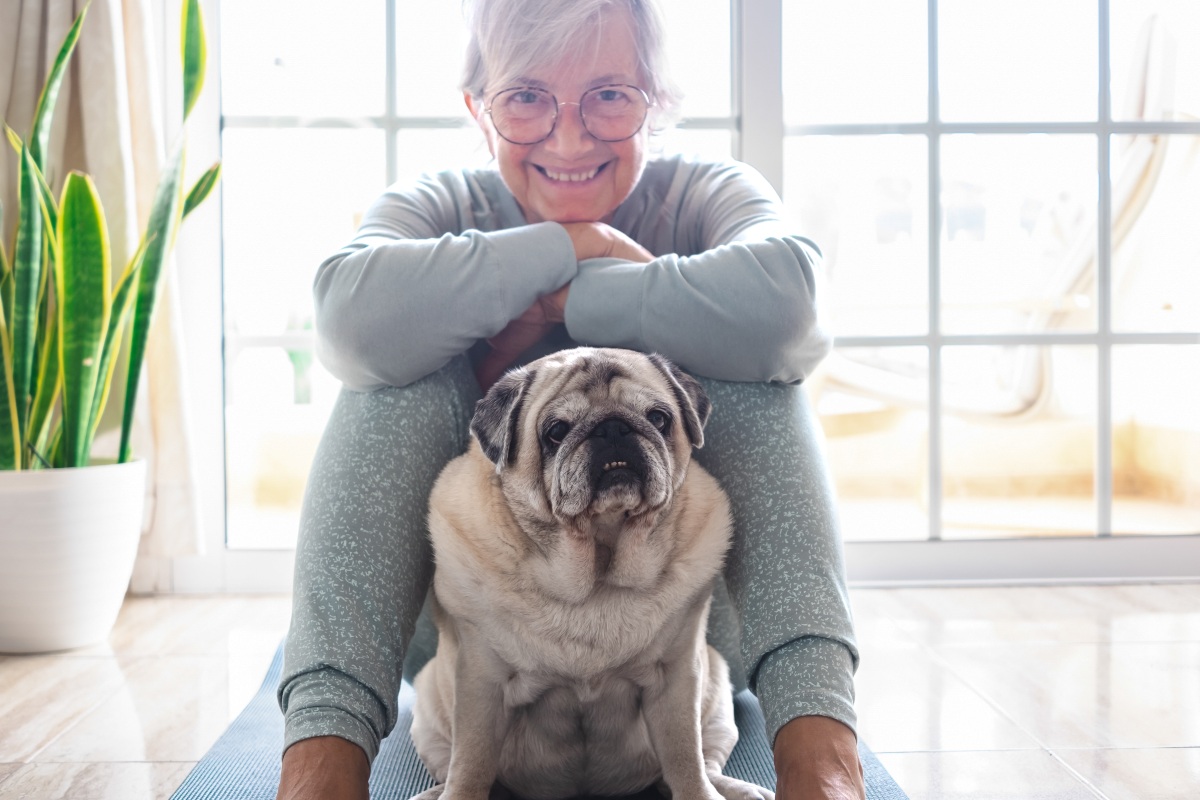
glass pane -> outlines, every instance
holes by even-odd
[[[1111,156],[1113,179],[1113,326],[1120,330],[1157,331],[1200,331],[1200,208],[1200,135],[1143,135],[1114,137]]]
[[[1200,4],[1192,0],[1110,0],[1111,81],[1112,115],[1116,120],[1193,120],[1200,116]]]
[[[459,85],[462,75],[465,49],[468,36],[461,3],[444,0],[404,0],[396,4],[397,113],[402,116],[468,117]]]
[[[376,130],[340,130],[316,129],[254,130],[226,129],[223,135],[223,231],[226,326],[230,334],[272,334],[312,328],[311,287],[317,265],[351,239],[362,214],[384,187],[383,132]]]
[[[674,128],[664,131],[651,141],[652,148],[664,155],[683,154],[703,160],[728,160],[732,158],[732,132],[728,130],[710,129],[693,129]]]
[[[405,129],[398,132],[397,139],[397,183],[410,184],[423,174],[450,169],[460,169],[487,166],[492,160],[482,133],[473,121],[463,127],[447,129]]]
[[[1095,120],[1097,116],[1098,77],[1097,58],[1098,32],[1096,0],[940,0],[939,9],[939,70],[941,119],[949,121]]]
[[[928,320],[928,249],[927,140],[924,136],[805,136],[785,139],[784,199],[800,233],[812,238],[824,252],[826,273],[830,278],[828,311],[832,330],[839,336],[925,333]]]
[[[327,419],[341,385],[318,364],[309,346],[287,350],[275,347],[255,347],[240,349],[233,347],[227,353],[226,438],[227,538],[230,548],[290,548],[295,546],[302,496],[311,461]]]
[[[1028,135],[1006,136],[958,135],[943,138],[942,163],[942,319],[944,331],[956,333],[1033,332],[1095,329],[1096,178],[1096,137],[1067,135]]]
[[[947,539],[1094,535],[1097,516],[1094,489],[1097,359],[1094,346],[1008,347],[961,346],[943,349],[943,537]]]
[[[802,0],[783,4],[783,79],[785,119],[788,124],[910,122],[927,120],[928,112],[927,0]]]
[[[926,348],[838,348],[805,383],[825,433],[830,468],[836,485],[843,540],[852,541],[927,540],[929,528],[926,487],[928,471],[928,356]]]
[[[1113,347],[1113,532],[1123,534],[1200,534],[1200,415],[1200,346],[1182,345],[1119,346]]]
[[[379,0],[346,0],[336,3],[296,3],[289,0],[238,0],[221,4],[220,62],[222,70],[221,101],[225,115],[361,116],[382,114],[385,109],[386,64],[385,5]]]
[[[667,61],[673,78],[684,94],[682,109],[684,117],[728,117],[731,113],[730,0],[662,0],[661,6],[665,20]]]

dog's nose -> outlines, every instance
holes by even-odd
[[[628,435],[633,432],[631,428],[624,420],[618,418],[610,418],[599,423],[592,431],[591,436],[601,438],[611,442]]]

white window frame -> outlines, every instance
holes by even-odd
[[[1200,344],[1200,334],[1142,334],[1113,332],[1111,318],[1109,226],[1102,225],[1098,263],[1099,322],[1097,332],[1005,335],[949,335],[941,332],[939,311],[940,227],[939,192],[929,191],[929,333],[918,336],[839,338],[840,346],[923,346],[929,351],[929,452],[941,452],[941,348],[956,345],[1033,344],[1083,344],[1099,348],[1096,488],[1100,537],[1084,538],[947,541],[940,539],[941,485],[940,457],[929,459],[930,539],[910,542],[850,542],[845,545],[847,571],[852,584],[1079,582],[1142,580],[1193,580],[1200,576],[1200,536],[1110,536],[1111,520],[1111,354],[1114,344]],[[782,87],[782,3],[787,0],[731,0],[731,43],[734,155],[758,168],[779,191],[783,185],[785,136],[905,133],[926,135],[929,145],[929,186],[938,187],[941,137],[957,133],[1086,133],[1099,138],[1099,220],[1110,219],[1109,144],[1111,134],[1156,132],[1200,134],[1200,124],[1175,122],[1114,122],[1110,114],[1108,0],[1099,2],[1099,118],[1098,122],[1034,124],[943,123],[938,114],[937,0],[929,0],[929,120],[918,124],[785,126]],[[192,390],[197,441],[221,444],[197,452],[206,548],[205,555],[174,559],[169,567],[174,592],[290,592],[295,553],[291,550],[227,549],[225,542],[224,410],[222,303],[220,227],[222,197],[218,191],[181,231],[177,253]],[[211,56],[205,92],[190,122],[189,161],[194,164],[210,163],[220,156],[220,0],[205,0]],[[459,123],[396,118],[394,102],[395,0],[387,0],[388,106],[381,126],[445,126]],[[168,2],[162,14],[163,51],[168,53],[178,37],[178,9]],[[728,128],[729,118],[688,119],[688,128]],[[394,138],[388,136],[387,176],[396,175]],[[287,341],[258,343],[296,345],[289,334]],[[168,112],[179,100],[167,97]]]
[[[897,124],[796,125],[783,127],[784,136],[922,134],[928,142],[928,237],[929,259],[928,329],[925,334],[906,336],[839,336],[837,347],[924,347],[929,355],[928,386],[928,500],[929,534],[927,541],[895,542],[849,542],[845,545],[848,574],[855,583],[876,584],[1154,580],[1194,580],[1200,576],[1200,535],[1112,535],[1112,350],[1115,345],[1200,345],[1200,333],[1129,333],[1113,331],[1111,312],[1111,220],[1110,136],[1135,133],[1200,134],[1200,122],[1117,122],[1111,115],[1109,0],[1098,0],[1098,120],[1090,122],[1034,123],[943,123],[939,106],[939,0],[928,0],[928,114],[925,122]],[[961,134],[1086,134],[1097,138],[1098,189],[1097,328],[1096,332],[959,335],[942,333],[940,314],[941,234],[940,162],[942,137]],[[942,539],[942,350],[956,345],[1090,345],[1098,349],[1095,487],[1097,502],[1096,537],[948,541]],[[753,0],[741,0],[746,12],[766,15]],[[757,58],[745,62],[748,70],[761,62]]]

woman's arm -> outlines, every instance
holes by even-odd
[[[572,238],[554,222],[510,228],[501,217],[513,210],[488,206],[493,201],[480,186],[471,184],[471,173],[444,173],[424,179],[413,189],[391,190],[373,205],[353,242],[319,266],[314,285],[318,353],[325,367],[352,389],[372,389],[385,385],[404,386],[437,370],[479,339],[495,335],[539,297],[561,288],[576,274],[577,264]]]
[[[820,252],[811,241],[790,233],[779,199],[764,179],[744,164],[711,165],[672,161],[676,171],[668,175],[648,170],[645,180],[662,184],[648,186],[644,205],[619,212],[614,222],[661,256],[644,265],[610,257],[583,262],[571,288],[565,316],[571,337],[583,343],[660,352],[694,373],[726,380],[795,382],[805,379],[831,348],[831,339],[822,326],[817,304],[821,294]]]

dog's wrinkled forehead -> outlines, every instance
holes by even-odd
[[[616,412],[623,408],[638,409],[654,403],[674,405],[674,399],[660,373],[649,362],[638,359],[628,359],[621,362],[606,356],[594,354],[569,356],[561,365],[551,362],[544,366],[543,379],[548,383],[545,401],[538,410],[539,419],[551,414],[579,418],[599,413]]]
[[[697,381],[657,354],[643,354],[632,351],[583,347],[556,353],[506,373],[477,404],[471,427],[485,454],[500,469],[515,458],[524,421],[531,418],[539,425],[552,415],[578,420],[597,413],[644,412],[653,405],[672,409],[681,416],[688,441],[696,448],[703,447],[703,427],[709,415],[710,405],[703,389]]]

